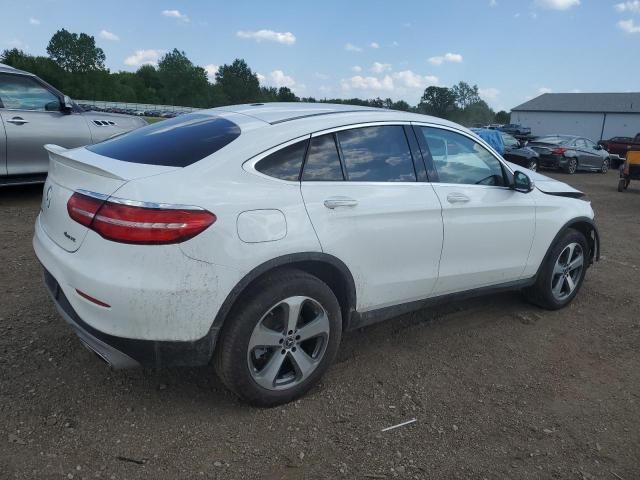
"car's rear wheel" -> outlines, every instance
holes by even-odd
[[[562,308],[570,303],[574,299],[583,283],[588,265],[589,249],[585,236],[580,232],[569,228],[555,244],[545,259],[534,285],[525,291],[528,298],[531,302],[544,308],[553,310]]]
[[[217,373],[228,388],[249,403],[258,406],[274,406],[292,401],[307,392],[320,378],[334,360],[340,342],[342,321],[339,303],[331,289],[318,278],[298,270],[287,270],[266,277],[251,287],[251,291],[238,301],[238,306],[226,321],[216,353],[215,361]]]
[[[578,163],[576,159],[574,158],[570,158],[567,163],[566,172],[570,174],[574,174],[577,170]]]
[[[604,159],[600,170],[601,173],[607,173],[609,169],[610,165],[610,161],[607,157],[607,159]]]
[[[536,160],[530,160],[527,166],[528,169],[535,172],[538,168],[538,165]]]

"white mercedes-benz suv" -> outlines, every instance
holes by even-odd
[[[454,123],[417,114],[341,105],[292,103],[232,106],[202,111],[151,125],[91,146],[69,150],[49,144],[50,165],[34,239],[35,251],[44,268],[45,283],[58,309],[86,345],[115,368],[206,365],[213,360],[224,384],[251,404],[269,406],[291,401],[313,386],[334,360],[343,332],[442,301],[505,289],[521,289],[533,303],[548,309],[562,308],[574,299],[584,281],[586,270],[599,256],[599,239],[590,204],[572,187],[510,164],[472,132]]]

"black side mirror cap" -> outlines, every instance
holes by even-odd
[[[528,175],[520,171],[515,171],[513,175],[513,180],[512,189],[519,192],[524,193],[529,193],[534,189],[535,185]]]

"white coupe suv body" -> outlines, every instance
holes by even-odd
[[[340,105],[295,103],[233,106],[203,111],[154,124],[92,146],[69,150],[49,144],[50,164],[34,238],[34,249],[45,270],[45,281],[62,316],[72,325],[84,343],[115,367],[207,364],[213,357],[224,383],[252,404],[273,405],[294,399],[312,386],[333,360],[343,332],[445,299],[508,288],[525,289],[530,299],[545,308],[560,308],[575,298],[588,267],[599,254],[599,241],[590,204],[573,187],[532,172],[521,173],[472,132],[451,122],[417,114]]]

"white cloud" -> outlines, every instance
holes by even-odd
[[[158,61],[164,52],[163,50],[149,49],[143,49],[137,50],[133,54],[128,57],[124,60],[125,65],[137,67],[148,64],[149,65],[157,65]]]
[[[386,71],[390,71],[391,69],[391,64],[376,62],[374,62],[371,68],[371,71],[375,73],[382,73]]]
[[[496,7],[498,4],[497,0],[490,0],[489,5],[491,7]]]
[[[446,53],[445,55],[439,56],[435,56],[428,59],[429,62],[434,65],[441,65],[446,62],[453,63],[460,63],[463,61],[463,57],[461,54],[451,53]]]
[[[541,94],[551,93],[554,91],[550,88],[546,87],[541,87],[538,89],[538,93]]]
[[[29,24],[34,25],[39,25],[41,24],[40,20],[33,17],[30,17],[29,20]]]
[[[410,70],[406,70],[404,71],[396,72],[392,74],[392,78],[396,80],[403,86],[407,88],[418,88],[423,89],[429,86],[435,85],[439,84],[439,79],[435,76],[422,76],[417,74]]]
[[[499,95],[500,94],[500,90],[496,88],[492,87],[489,87],[485,88],[479,88],[478,91],[481,98],[486,101],[489,102],[495,101]]]
[[[351,43],[346,43],[344,48],[346,51],[355,52],[361,52],[362,50],[362,48]]]
[[[579,6],[582,2],[579,0],[536,0],[535,4],[542,8],[556,10],[567,10],[575,6]]]
[[[365,77],[358,75],[346,80],[342,80],[342,87],[347,90],[352,88],[362,90],[388,91],[392,91],[394,87],[393,79],[388,75],[381,79],[370,76]]]
[[[376,42],[371,42],[369,46],[374,49],[379,49],[380,47],[380,45]]]
[[[290,76],[285,74],[282,70],[275,70],[269,73],[269,77],[270,83],[277,87],[285,87],[292,88],[296,85],[296,81]]]
[[[399,46],[399,42],[397,41],[393,41],[391,44],[392,47],[397,47]]]
[[[235,34],[240,38],[247,39],[252,39],[259,43],[263,41],[269,41],[289,45],[295,44],[296,38],[294,34],[290,32],[278,32],[266,29],[262,29],[257,31],[239,31]]]
[[[119,41],[120,39],[117,35],[104,29],[99,32],[99,37],[106,40],[113,41]]]
[[[175,18],[182,21],[186,22],[190,21],[189,17],[185,14],[180,12],[179,10],[163,10],[161,13],[163,16],[171,18]]]
[[[356,65],[351,68],[354,72],[358,73],[362,71],[362,67],[361,67],[357,65]]]
[[[260,83],[264,82],[266,79],[267,78],[263,75],[259,73],[256,73],[256,75]]]
[[[640,0],[631,0],[620,3],[616,4],[615,3],[614,7],[618,12],[623,13],[627,12],[634,13],[640,13]]]
[[[631,34],[633,34],[640,33],[640,25],[635,24],[634,20],[633,19],[629,19],[627,20],[622,20],[617,23],[618,28],[619,28],[626,33]]]
[[[204,68],[207,74],[209,81],[214,82],[215,82],[215,75],[218,71],[219,70],[219,66],[214,64],[208,64],[204,66]]]

